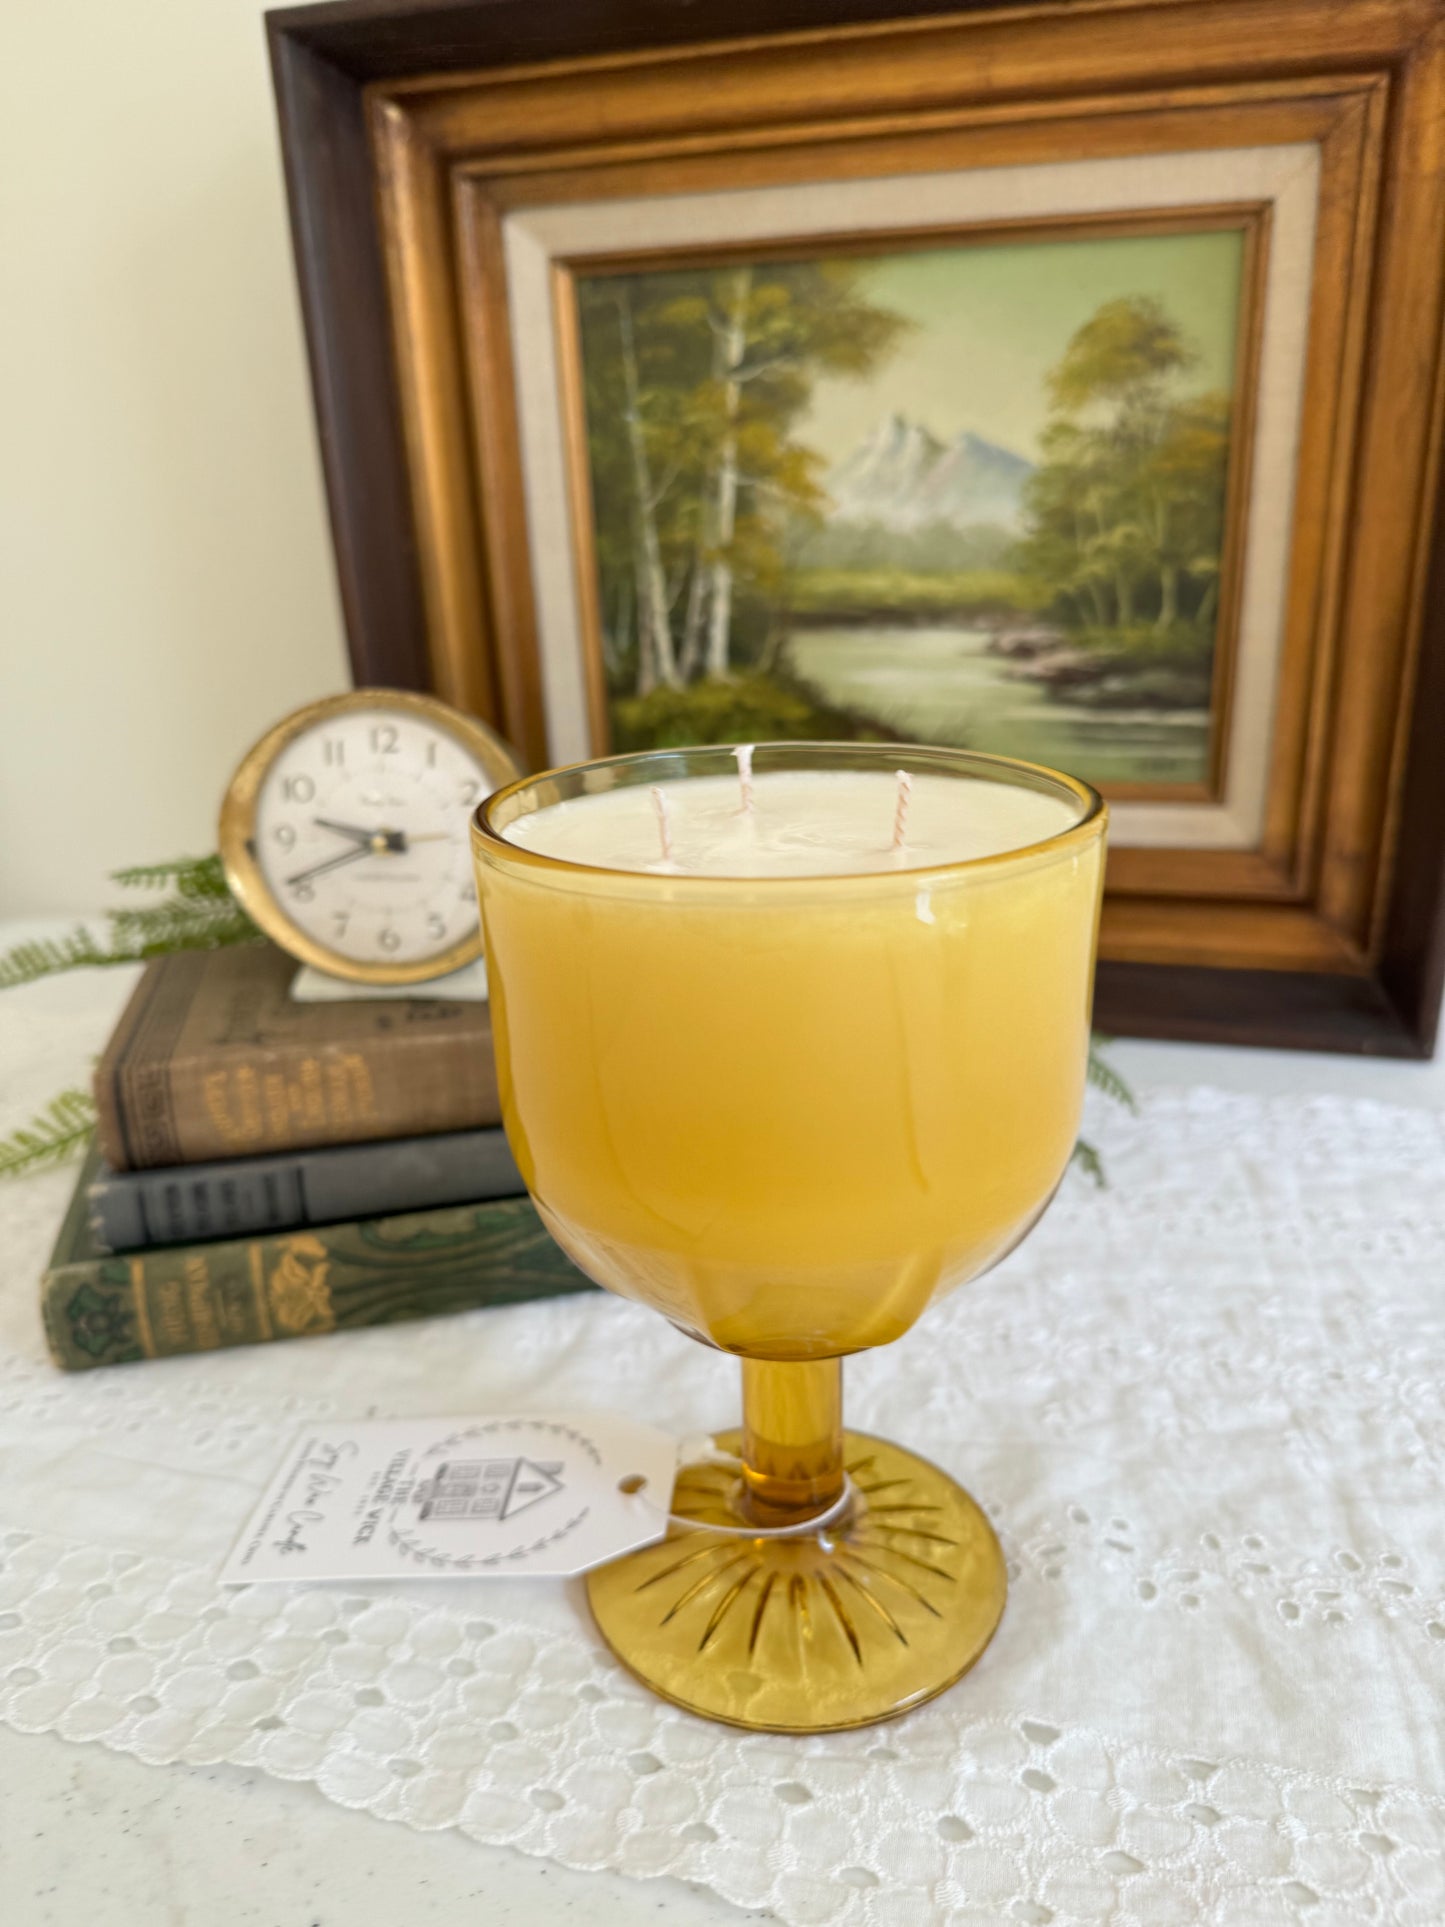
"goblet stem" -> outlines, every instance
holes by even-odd
[[[841,1497],[844,1486],[841,1359],[836,1357],[804,1362],[743,1359],[742,1507],[751,1523],[769,1528],[798,1524],[827,1510]]]

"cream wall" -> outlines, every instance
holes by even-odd
[[[213,848],[216,803],[234,762],[271,719],[348,681],[308,392],[260,7],[252,0],[49,0],[7,8],[5,69],[0,76],[0,914],[81,909],[110,899],[104,873],[123,864]]]

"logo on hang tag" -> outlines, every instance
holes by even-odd
[[[492,1460],[462,1460],[440,1466],[432,1482],[419,1488],[421,1520],[507,1519],[539,1501],[564,1492],[560,1462],[542,1466],[523,1458]]]
[[[414,1478],[387,1529],[391,1544],[403,1555],[419,1563],[458,1572],[483,1572],[554,1551],[583,1527],[601,1496],[586,1473],[602,1471],[603,1454],[593,1435],[562,1419],[495,1418],[468,1425],[433,1444],[416,1461]],[[533,1454],[493,1455],[488,1449],[508,1441],[531,1446]]]
[[[610,1415],[548,1415],[503,1415],[470,1420],[370,1421],[317,1427],[297,1441],[222,1571],[223,1582],[440,1576],[567,1575],[581,1572],[665,1535],[678,1442],[665,1432]]]

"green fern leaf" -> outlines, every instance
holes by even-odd
[[[181,859],[176,861],[144,865],[128,866],[110,873],[111,880],[125,889],[158,889],[168,887],[174,880],[178,869],[192,860]]]
[[[150,864],[128,866],[111,873],[111,879],[123,888],[159,889],[178,884],[182,878],[189,877],[199,868],[213,861],[219,863],[219,858],[183,857]]]
[[[1105,1095],[1137,1115],[1137,1102],[1131,1089],[1101,1054],[1101,1048],[1112,1041],[1094,1032],[1091,1036],[1087,1062],[1087,1080]],[[1076,1144],[1072,1157],[1092,1180],[1097,1188],[1107,1188],[1107,1179],[1102,1158],[1094,1146],[1081,1139]]]
[[[192,860],[184,870],[177,873],[176,886],[179,894],[187,899],[212,900],[229,903],[233,901],[229,884],[219,854]]]
[[[1133,1092],[1124,1080],[1100,1054],[1099,1045],[1108,1041],[1096,1037],[1091,1042],[1087,1065],[1088,1081],[1106,1096],[1137,1115],[1138,1105]]]
[[[170,901],[136,910],[121,910],[110,912],[112,941],[117,947],[132,946],[167,948],[196,947],[214,943],[240,940],[243,935],[254,934],[254,928],[234,904],[213,901]]]
[[[1085,1140],[1079,1139],[1075,1145],[1071,1161],[1078,1163],[1098,1189],[1107,1188],[1107,1180],[1102,1160],[1096,1148]]]
[[[66,1161],[81,1151],[96,1123],[96,1113],[91,1097],[80,1089],[69,1089],[62,1093],[27,1125],[0,1139],[0,1179],[25,1175]]]
[[[112,879],[125,889],[159,889],[172,886],[179,896],[190,901],[229,901],[231,894],[220,855],[213,854],[205,857],[186,857],[149,865],[130,866],[112,873]]]
[[[25,940],[0,956],[0,989],[13,988],[53,973],[109,961],[105,953],[99,948],[88,930],[79,927],[62,937]]]
[[[231,895],[219,855],[124,868],[112,876],[123,889],[174,891],[154,903],[108,911],[109,941],[104,948],[82,927],[59,939],[38,939],[21,943],[0,957],[0,991],[55,973],[80,967],[129,963],[184,950],[217,948],[258,939],[261,932]]]

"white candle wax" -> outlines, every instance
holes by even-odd
[[[744,810],[737,777],[692,777],[660,786],[666,799],[671,855],[666,861],[659,846],[659,813],[650,790],[639,786],[578,797],[517,818],[504,832],[506,839],[523,849],[585,865],[615,869],[724,877],[848,875],[951,864],[1023,849],[1062,832],[1079,820],[1079,806],[1058,796],[976,778],[912,774],[902,847],[893,847],[899,783],[889,771],[768,771],[752,777],[752,808]]]

